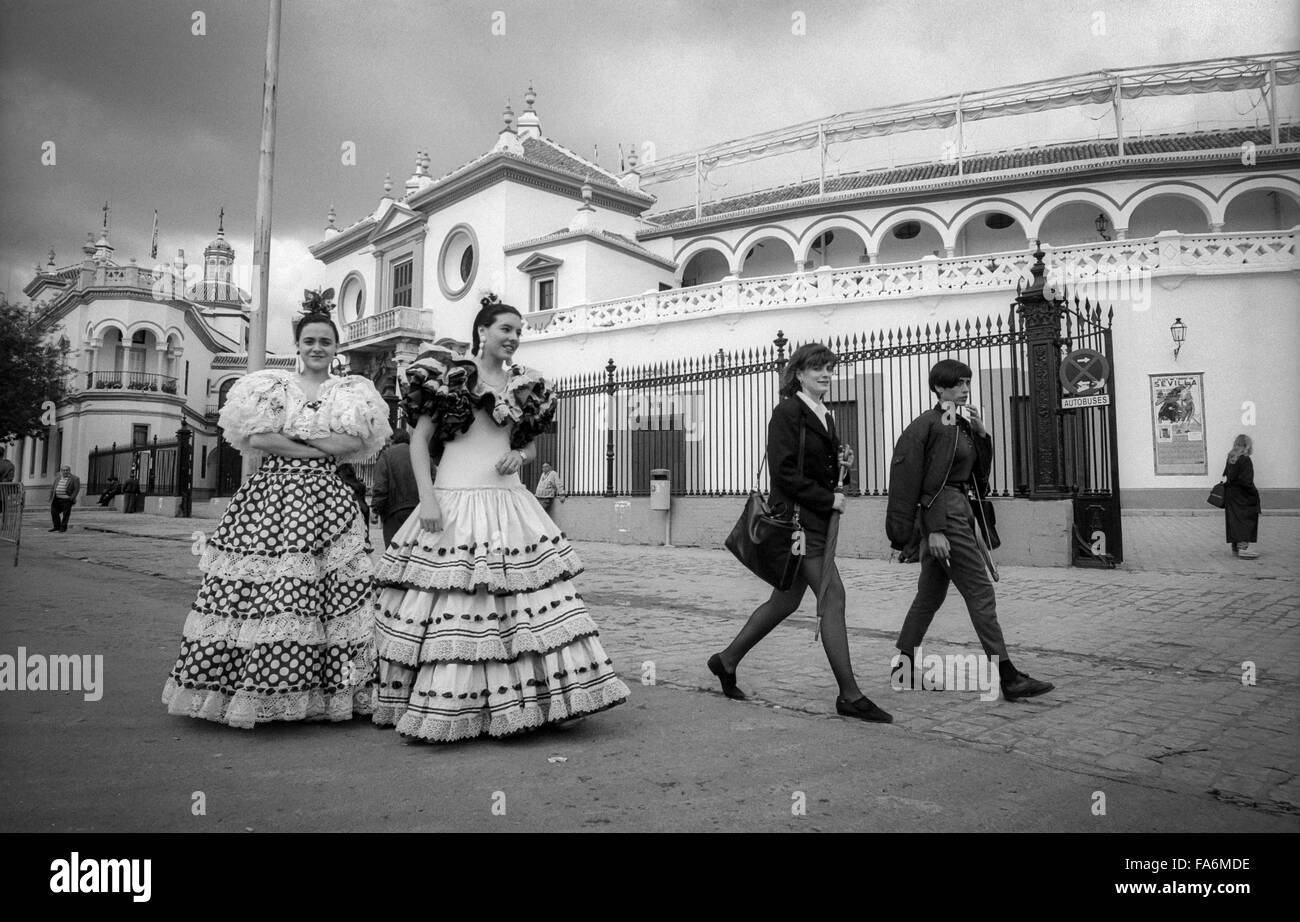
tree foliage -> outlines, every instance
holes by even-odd
[[[38,324],[35,312],[29,307],[0,301],[0,381],[5,392],[0,400],[0,442],[31,436],[40,437],[48,431],[48,418],[45,413],[46,401],[61,402],[67,394],[68,384],[67,348],[47,341],[51,331]]]

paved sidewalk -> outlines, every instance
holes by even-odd
[[[1036,764],[1098,775],[1119,782],[1214,799],[1281,816],[1300,817],[1300,735],[1294,718],[1300,684],[1300,581],[1280,568],[1262,573],[1251,561],[1228,560],[1213,572],[1005,568],[998,590],[1000,617],[1016,666],[1058,685],[1048,696],[1025,702],[982,702],[976,692],[894,692],[887,686],[893,641],[915,587],[918,567],[868,560],[842,560],[854,666],[868,695],[896,715],[896,726],[928,738],[1020,756]],[[703,666],[707,655],[727,644],[765,592],[725,551],[582,543],[578,547],[588,570],[578,581],[621,671],[634,681],[653,672],[656,685],[718,696],[716,682]],[[211,523],[82,512],[68,534],[30,536],[37,548],[178,581],[177,618],[182,616],[198,578],[191,546],[194,533],[211,529]],[[740,718],[751,708],[776,708],[820,719],[832,716],[835,689],[819,643],[814,646],[811,594],[802,609],[755,650],[739,669],[741,685],[755,700],[729,704]],[[932,626],[926,653],[980,653],[961,599],[954,591]],[[1244,664],[1253,664],[1257,684],[1243,684]]]

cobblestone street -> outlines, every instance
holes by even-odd
[[[849,601],[848,619],[854,667],[867,694],[895,715],[896,725],[878,731],[1015,756],[1027,765],[1072,772],[1184,796],[1191,815],[1212,800],[1285,819],[1297,829],[1300,789],[1296,776],[1300,740],[1295,721],[1300,585],[1277,552],[1252,563],[1225,557],[1197,571],[1005,568],[998,586],[999,612],[1011,654],[1018,668],[1057,684],[1054,693],[1024,702],[982,701],[977,691],[893,691],[888,684],[893,641],[915,587],[918,567],[855,559],[840,561]],[[724,702],[703,660],[727,643],[765,593],[724,551],[585,543],[578,546],[587,569],[578,582],[621,672],[632,682],[649,680],[672,694],[711,696],[742,720],[757,709],[786,712],[803,720],[834,720],[835,687],[820,644],[815,642],[812,599],[753,651],[738,673],[751,702]],[[94,562],[174,583],[177,629],[198,580],[193,533],[213,528],[212,522],[77,511],[70,533],[55,536],[38,531],[30,514],[24,553],[53,552],[71,561]],[[980,653],[960,597],[953,591],[935,619],[925,653]],[[1197,517],[1163,517],[1165,528],[1205,529]],[[1267,522],[1270,531],[1294,530],[1300,519],[1280,516]],[[1243,684],[1243,663],[1254,663],[1257,684]],[[24,569],[4,571],[5,583]]]

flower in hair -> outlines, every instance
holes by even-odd
[[[333,301],[334,289],[329,288],[324,290],[304,290],[304,297],[302,305],[305,314],[323,314],[328,315],[332,312],[334,305]]]

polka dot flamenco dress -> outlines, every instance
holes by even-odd
[[[498,475],[494,464],[512,445],[521,446],[545,426],[554,412],[554,400],[537,374],[515,367],[503,393],[482,392],[454,386],[456,364],[476,375],[471,361],[435,361],[426,354],[407,372],[413,385],[405,403],[411,418],[425,412],[435,417],[435,436],[445,443],[433,486],[443,517],[441,532],[423,530],[417,509],[398,531],[375,570],[380,589],[376,617],[376,646],[380,664],[374,723],[395,726],[400,736],[446,742],[486,735],[503,736],[605,709],[625,701],[629,693],[599,641],[597,628],[572,580],[583,567],[570,543],[515,474]]]
[[[351,490],[334,473],[338,462],[370,460],[388,437],[387,408],[371,383],[361,377],[331,378],[321,385],[317,400],[308,403],[291,375],[276,370],[246,375],[231,391],[219,422],[232,445],[246,451],[253,433],[279,431],[291,437],[317,438],[332,432],[361,436],[365,446],[355,457],[331,459],[296,459],[267,455],[257,473],[237,491],[201,556],[200,569],[206,574],[184,625],[179,656],[161,696],[169,712],[247,728],[266,721],[345,720],[371,712],[376,665],[373,642],[373,580],[368,533]]]

